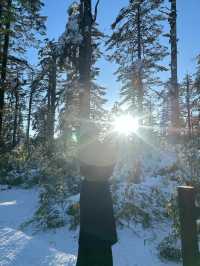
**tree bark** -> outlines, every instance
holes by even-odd
[[[46,69],[45,69],[34,79],[33,80],[33,75],[32,77],[31,88],[29,97],[28,110],[27,124],[26,135],[26,142],[28,154],[30,153],[30,127],[31,123],[32,109],[33,100],[34,94],[37,88],[38,84],[44,77]]]
[[[2,0],[0,3],[0,48],[2,48],[2,39],[3,35],[1,31],[3,30],[2,25],[3,10],[3,6],[4,2]],[[2,50],[0,50],[0,62],[1,64],[2,56]]]
[[[140,4],[138,4],[137,9],[137,45],[138,67],[137,65],[138,71],[137,83],[138,87],[138,111],[140,115],[143,113],[143,92],[142,75],[142,53],[141,36],[141,8]]]
[[[52,84],[51,101],[51,135],[52,139],[54,138],[55,122],[55,118],[56,102],[56,94],[57,78],[57,72],[56,57],[57,56],[53,55],[52,60]]]
[[[12,0],[8,0],[7,5],[7,14],[8,18],[5,27],[5,31],[3,49],[2,59],[1,68],[1,72],[0,91],[0,145],[4,144],[3,143],[3,119],[4,105],[5,89],[5,85],[7,70],[8,52],[9,46],[10,30],[11,22],[10,20]]]
[[[12,146],[15,147],[17,143],[17,131],[18,125],[19,109],[19,92],[18,90],[19,86],[19,82],[17,79],[17,84],[15,88],[14,87],[15,92],[14,90],[15,98],[15,108],[14,117],[13,132],[13,137]]]
[[[1,48],[2,36],[1,32],[2,30],[2,20],[1,22],[2,17],[3,7],[3,3],[0,2],[0,46]],[[0,55],[2,51],[0,49]],[[1,60],[1,56],[0,58]]]
[[[82,42],[80,46],[79,69],[80,79],[79,78],[80,84],[80,135],[84,135],[90,118],[90,103],[91,81],[91,65],[92,49],[91,44],[92,40],[91,35],[93,19],[92,16],[91,4],[91,0],[81,0],[81,6],[80,4],[81,9],[80,13],[81,17],[81,24],[80,24],[82,36],[83,37]]]
[[[188,127],[189,133],[189,137],[191,137],[192,132],[191,119],[191,115],[190,100],[191,97],[189,96],[191,95],[190,90],[190,84],[189,75],[187,75],[186,86],[186,97],[187,113],[187,117]]]
[[[30,154],[30,125],[31,121],[32,109],[33,96],[34,92],[34,86],[32,86],[31,89],[29,99],[29,103],[28,112],[27,123],[26,138],[26,142],[28,154]]]
[[[52,141],[54,137],[55,122],[55,118],[56,100],[56,85],[57,72],[56,57],[53,53],[50,61],[50,65],[49,80],[48,100],[48,134],[47,138],[49,138],[51,142]]]
[[[179,128],[180,124],[180,114],[179,99],[179,95],[178,76],[177,71],[178,67],[177,62],[177,17],[176,0],[170,0],[171,4],[171,12],[169,17],[170,29],[170,33],[171,53],[171,88],[170,92],[171,100],[171,124],[174,129]]]

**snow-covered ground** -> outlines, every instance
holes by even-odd
[[[21,231],[20,226],[21,224],[31,218],[37,206],[38,194],[39,194],[37,189],[31,189],[27,190],[23,189],[12,189],[10,190],[0,191],[0,266],[48,266],[74,266],[76,262],[77,251],[78,247],[77,243],[78,235],[78,231],[74,232],[68,230],[66,227],[59,229],[46,232],[34,233],[30,230]],[[165,225],[161,225],[161,227],[150,230],[143,230],[139,228],[118,230],[119,242],[113,248],[114,266],[174,266],[179,264],[170,263],[165,261],[161,262],[158,257],[156,247],[158,242],[168,231]]]

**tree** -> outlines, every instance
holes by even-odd
[[[196,96],[195,97],[195,101],[196,111],[198,112],[199,120],[200,122],[200,55],[198,55],[197,60],[197,64],[195,76],[194,88]]]
[[[49,59],[48,66],[49,64],[49,73],[48,80],[49,78],[48,91],[48,119],[47,117],[48,125],[48,136],[52,143],[53,137],[54,139],[55,123],[55,117],[56,103],[56,99],[57,79],[57,55],[56,53],[54,44],[51,42],[49,44],[50,48]]]
[[[168,18],[170,26],[170,34],[171,54],[171,86],[170,90],[171,104],[171,123],[172,127],[176,128],[180,126],[180,115],[179,96],[179,92],[178,77],[177,70],[178,72],[177,59],[177,17],[176,0],[170,0],[171,4],[171,11]]]
[[[3,29],[5,33],[4,32],[3,48],[1,52],[1,73],[0,92],[0,145],[2,144],[2,140],[3,136],[2,137],[3,123],[3,117],[4,107],[5,83],[7,70],[8,52],[10,35],[11,17],[11,10],[12,0],[8,0],[7,3],[7,5],[5,7],[6,11],[5,20],[6,21]],[[3,16],[3,12],[1,11],[1,16],[2,18]],[[3,9],[1,6],[1,10],[2,10]]]
[[[58,77],[58,72],[57,57],[58,59],[57,50],[57,45],[55,42],[46,40],[45,46],[39,51],[40,61],[40,72],[36,77],[32,84],[29,104],[30,106],[33,97],[33,93],[35,93],[37,88],[39,95],[39,101],[43,103],[43,107],[39,106],[35,114],[34,128],[37,129],[38,136],[42,142],[47,143],[49,148],[53,144],[55,129],[55,120],[57,99]]]
[[[101,38],[103,38],[103,34],[98,31],[96,22],[98,0],[95,9],[95,15],[92,14],[92,10],[91,1],[81,1],[79,5],[76,1],[69,7],[68,12],[69,16],[65,31],[60,38],[58,43],[61,43],[61,46],[65,52],[64,56],[65,60],[65,67],[67,74],[66,98],[68,101],[66,104],[66,111],[69,106],[73,106],[75,105],[69,102],[69,99],[76,102],[74,110],[76,114],[78,109],[79,117],[78,116],[79,123],[79,128],[82,133],[86,130],[87,126],[86,125],[91,117],[91,110],[94,109],[90,104],[94,104],[94,99],[103,95],[103,88],[99,86],[93,81],[99,72],[99,69],[94,66],[101,55],[99,47]],[[72,118],[74,112],[73,112],[67,116]],[[104,102],[102,98],[101,105],[101,109]],[[77,102],[77,95],[79,99]]]
[[[190,138],[192,134],[192,114],[194,103],[194,85],[193,80],[191,75],[187,74],[184,79],[182,86],[181,95],[183,99],[182,98],[183,108],[183,115],[186,116],[186,123],[189,135]]]
[[[92,81],[91,88],[90,113],[90,119],[97,122],[97,123],[100,122],[105,119],[106,111],[104,107],[104,106],[107,101],[105,98],[106,90],[107,89],[93,82]]]
[[[116,73],[118,77],[118,81],[122,82],[121,94],[122,98],[122,103],[126,103],[131,108],[133,112],[141,116],[144,108],[144,98],[148,89],[158,83],[158,79],[155,73],[166,70],[166,68],[160,65],[160,62],[167,54],[166,48],[160,44],[159,39],[162,33],[162,26],[160,25],[163,18],[161,14],[157,11],[163,1],[152,1],[140,0],[138,1],[129,1],[128,7],[122,8],[114,23],[112,25],[113,32],[108,42],[108,50],[112,51],[108,58],[119,65]]]
[[[40,10],[43,5],[42,1],[38,0],[34,1],[26,0],[21,1],[13,0],[5,0],[1,2],[0,11],[0,29],[2,34],[0,40],[0,68],[1,81],[0,88],[0,141],[3,145],[3,137],[2,133],[3,127],[3,116],[5,112],[4,108],[5,102],[5,95],[7,88],[7,81],[8,69],[9,65],[12,65],[13,61],[18,61],[17,59],[22,58],[26,51],[29,46],[37,44],[36,39],[34,33],[37,32],[44,35],[45,26],[44,25],[45,18],[40,15]]]
[[[18,142],[17,137],[17,132],[20,125],[20,94],[20,79],[17,77],[14,84],[14,95],[15,99],[14,110],[14,118],[13,127],[13,131],[12,146],[15,147]]]
[[[66,24],[65,30],[58,40],[58,57],[59,65],[62,69],[66,76],[66,80],[64,81],[63,88],[59,96],[59,100],[63,107],[60,111],[59,118],[59,127],[61,135],[66,136],[71,135],[73,130],[78,130],[80,122],[79,116],[80,112],[79,81],[79,48],[82,40],[82,36],[80,30],[80,6],[77,2],[73,2],[68,9],[68,20]],[[67,139],[64,137],[65,141]]]
[[[80,45],[79,58],[79,80],[81,89],[80,92],[80,135],[83,136],[85,135],[85,131],[87,127],[88,120],[90,119],[90,109],[91,85],[91,81],[92,47],[92,28],[93,22],[92,7],[91,0],[80,0],[80,31],[82,36],[82,40]]]

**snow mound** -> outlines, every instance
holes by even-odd
[[[68,254],[64,252],[60,251],[48,244],[48,242],[44,241],[33,236],[29,236],[22,232],[11,228],[2,228],[0,231],[0,266],[26,266],[28,265],[33,266],[38,265],[45,266],[49,265],[50,266],[57,266],[55,265],[64,266],[74,266],[76,261],[76,256],[72,254]]]

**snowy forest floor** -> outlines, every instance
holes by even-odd
[[[78,231],[69,231],[67,227],[62,227],[64,228],[44,232],[34,233],[31,229],[27,230],[21,230],[19,225],[31,218],[36,208],[37,208],[39,192],[37,189],[14,189],[0,191],[0,266],[58,266],[75,266],[78,246]],[[158,256],[157,246],[160,239],[169,232],[169,227],[162,223],[159,228],[145,230],[140,228],[128,229],[119,229],[118,232],[119,242],[113,248],[114,266],[170,266],[181,265],[165,261],[161,261]]]

